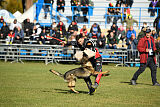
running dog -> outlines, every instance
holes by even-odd
[[[81,63],[81,67],[73,69],[72,69],[68,71],[64,74],[62,74],[54,70],[50,70],[50,72],[54,73],[54,74],[63,78],[64,78],[65,81],[68,82],[68,86],[73,92],[78,93],[80,93],[74,89],[76,81],[76,78],[81,79],[87,78],[92,75],[103,74],[104,74],[104,75],[108,73],[110,71],[100,72],[95,71],[91,63],[88,59],[91,57],[89,56],[84,52],[79,53],[81,54],[77,54],[77,56],[75,55],[80,62]],[[82,58],[79,57],[82,56]],[[90,51],[89,53],[91,54]]]

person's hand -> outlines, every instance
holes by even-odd
[[[15,38],[20,39],[20,37],[18,36]]]
[[[149,49],[146,49],[146,52],[149,52]]]
[[[129,41],[129,45],[130,44],[133,42]]]
[[[57,6],[60,7],[60,5]]]
[[[64,4],[61,5],[64,6]]]
[[[110,47],[112,47],[112,44],[109,44]]]

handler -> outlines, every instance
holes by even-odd
[[[157,73],[156,60],[155,53],[156,49],[154,41],[154,39],[151,35],[151,31],[152,30],[148,29],[146,31],[146,36],[145,36],[139,40],[137,48],[140,54],[140,66],[138,70],[137,70],[133,76],[132,80],[131,78],[131,83],[132,85],[136,85],[136,80],[137,80],[139,75],[144,72],[147,66],[150,68],[151,72],[151,74],[153,86],[160,86],[160,85],[157,81],[156,74]]]
[[[95,70],[95,71],[100,72],[102,72],[102,58],[100,54],[99,53],[97,48],[95,48],[94,42],[91,40],[85,39],[87,40],[82,41],[84,42],[82,47],[81,48],[82,52],[85,48],[87,48],[97,53],[96,54],[95,56],[90,58],[89,60],[92,64],[92,65]],[[95,78],[95,82],[93,86],[90,78],[90,77],[84,79],[89,89],[89,94],[92,95],[95,91],[95,90],[99,85],[99,84],[102,74],[98,74]]]

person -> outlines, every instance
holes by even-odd
[[[156,0],[152,0],[149,5],[148,13],[149,11],[150,13],[151,18],[152,16],[156,16],[155,15],[156,10],[155,7],[158,1]]]
[[[10,30],[13,30],[14,34],[18,29],[18,27],[22,28],[22,26],[18,21],[17,23],[17,19],[14,19],[13,23],[10,24]]]
[[[97,38],[97,47],[100,48],[104,49],[106,44],[106,38],[104,34],[102,33],[100,34],[102,35]]]
[[[136,32],[133,28],[133,25],[132,27],[131,25],[130,30],[127,31],[127,36],[126,34],[127,39],[130,39],[133,33],[134,34],[136,38]]]
[[[133,19],[131,15],[129,15],[128,18],[127,18],[123,21],[122,22],[123,27],[125,22],[126,24],[126,31],[128,31],[129,30],[132,25],[133,27],[134,22],[135,23],[137,24],[137,28],[138,26],[138,21],[134,19]]]
[[[156,19],[155,19],[153,23],[153,27],[155,28],[158,35],[159,37],[160,25],[160,13]]]
[[[159,10],[160,6],[160,0],[156,3],[156,6],[154,7],[158,8],[158,12],[157,15],[160,15],[160,8]]]
[[[111,30],[113,31],[114,35],[117,35],[118,27],[116,24],[116,23],[113,22],[113,23],[110,29]]]
[[[135,62],[136,55],[136,51],[135,51],[137,48],[138,41],[133,33],[131,36],[131,38],[127,39],[126,42],[128,53],[128,61],[130,61],[132,57],[132,63],[133,62]]]
[[[30,36],[30,40],[38,40],[40,34],[42,30],[40,27],[40,25],[34,25],[33,30],[33,34]],[[32,42],[29,43],[32,44]]]
[[[13,42],[18,44],[22,44],[24,40],[24,33],[23,28],[22,30],[19,26],[16,32],[15,31],[15,36]]]
[[[106,49],[117,49],[117,45],[119,41],[117,37],[116,39],[116,37],[113,32],[114,31],[110,31],[108,36],[106,37],[108,37],[107,42]]]
[[[60,21],[57,26],[58,30],[60,33],[61,38],[67,37],[66,36],[67,34],[65,33],[67,33],[66,30],[65,24],[61,21]]]
[[[91,27],[89,35],[90,38],[98,38],[101,34],[101,30],[100,26],[96,23],[94,23]]]
[[[88,13],[89,0],[81,0],[81,4],[80,2],[81,6],[81,9],[83,13],[83,16],[84,20],[83,21],[88,23],[87,15]]]
[[[15,34],[11,29],[6,39],[6,44],[12,44],[13,42],[14,36],[15,38]]]
[[[86,25],[82,25],[84,26],[80,29],[80,34],[83,35],[83,33],[86,37],[88,34],[88,33]]]
[[[39,36],[39,41],[40,39],[39,43],[41,44],[45,44],[45,42],[47,39],[46,34],[47,36],[46,31],[44,27],[43,29]]]
[[[96,70],[94,71],[102,72],[102,58],[100,54],[99,53],[97,48],[95,48],[94,42],[92,40],[86,39],[85,41],[81,43],[82,47],[81,48],[82,52],[85,48],[87,48],[97,53],[96,54],[95,56],[90,58],[89,60],[92,64],[93,68]],[[95,81],[93,85],[92,82],[90,78],[90,77],[84,79],[84,80],[86,83],[88,87],[89,91],[88,95],[89,93],[90,95],[94,94],[95,91],[99,85],[99,84],[102,74],[99,74],[95,76]]]
[[[137,38],[139,42],[140,38],[143,38],[146,34],[147,27],[146,29],[146,27],[142,27],[140,32],[138,33],[138,37]]]
[[[64,8],[65,4],[65,0],[57,0],[57,11],[59,12],[61,9],[63,12],[63,14],[65,9]]]
[[[10,30],[9,29],[8,24],[7,26],[6,22],[4,22],[2,27],[1,30],[0,34],[0,38],[5,39],[6,39],[7,36]]]
[[[109,3],[109,7],[106,14],[105,13],[104,17],[107,18],[107,22],[108,24],[112,21],[112,17],[114,16],[108,16],[111,15],[115,15],[115,8],[113,7],[113,3]]]
[[[32,33],[32,29],[33,31],[32,27],[32,23],[31,23],[29,18],[27,18],[24,22],[24,29],[23,27],[24,33],[25,33],[27,37],[31,35]]]
[[[158,36],[155,30],[152,30],[152,32],[151,36],[155,39],[159,38],[158,37]]]
[[[77,34],[78,30],[78,27],[76,22],[74,21],[72,21],[68,28],[68,33],[69,31],[70,35],[74,33],[75,34]]]
[[[49,12],[49,9],[50,5],[48,4],[53,4],[54,2],[54,0],[44,0],[44,4],[45,3],[43,7],[45,14],[44,12],[45,15],[44,17],[46,20],[47,16],[47,12]]]
[[[151,37],[151,31],[152,30],[148,29],[146,31],[146,36],[145,36],[139,40],[137,48],[140,54],[140,65],[139,69],[135,72],[131,80],[129,81],[131,81],[131,85],[136,85],[136,82],[140,74],[144,72],[147,66],[150,68],[151,72],[152,82],[153,86],[160,86],[160,85],[157,81],[156,72],[157,74],[156,58],[155,54],[156,48],[155,43],[153,37]]]
[[[126,4],[131,8],[134,2],[134,0],[126,0]]]
[[[116,37],[120,40],[122,41],[122,47],[124,47],[124,45],[126,38],[126,34],[124,29],[122,25],[120,25],[119,29],[118,27],[117,36]]]
[[[3,17],[1,17],[0,20],[0,32],[1,30],[1,29],[3,25],[4,21]]]

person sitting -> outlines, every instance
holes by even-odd
[[[41,44],[45,44],[45,42],[47,39],[47,37],[45,36],[47,36],[45,28],[43,28],[43,29],[39,36],[39,43]]]
[[[58,30],[60,33],[61,38],[62,38],[66,37],[67,33],[66,35],[67,31],[66,33],[66,28],[63,22],[61,21],[60,21],[57,26]]]
[[[1,17],[0,20],[0,32],[1,30],[1,29],[3,25],[4,21],[3,17]]]
[[[13,23],[11,23],[10,28],[11,31],[12,29],[14,33],[15,32],[18,30],[18,27],[22,28],[22,26],[18,21],[17,23],[17,19],[14,19]]]
[[[3,22],[3,25],[1,29],[0,36],[1,39],[6,39],[7,36],[10,30],[9,29],[8,24],[7,26],[6,22]]]
[[[80,29],[80,34],[84,34],[86,37],[88,35],[88,31],[87,30],[86,25],[83,25],[83,28]]]
[[[116,37],[113,32],[114,31],[110,31],[109,35],[108,36],[106,48],[109,49],[117,49],[117,45],[119,41],[117,37],[116,39]]]
[[[112,22],[112,18],[113,16],[111,15],[115,15],[115,8],[113,7],[113,3],[109,3],[109,7],[107,11],[107,12],[104,17],[107,18],[107,23],[110,24],[108,23]],[[109,16],[110,15],[112,16]]]
[[[40,25],[35,25],[33,28],[33,33],[30,37],[30,40],[37,40],[38,43],[39,36],[42,30],[40,27]],[[29,43],[32,44],[32,42]]]
[[[117,38],[122,41],[122,47],[124,47],[124,43],[126,38],[126,34],[124,29],[122,25],[120,25],[120,27],[118,29],[117,34]]]
[[[64,13],[65,0],[57,0],[57,11],[59,12],[61,9],[63,12]]]
[[[10,30],[9,34],[8,35],[6,40],[6,44],[12,44],[13,42],[14,36],[15,38],[15,32],[14,34],[13,30]]]
[[[77,34],[78,30],[78,27],[76,22],[74,21],[72,21],[68,28],[68,31],[70,35],[74,34],[72,33]]]
[[[151,36],[155,39],[159,38],[158,37],[158,36],[155,30],[152,30],[152,32]]]
[[[157,11],[155,8],[156,5],[158,1],[156,0],[151,0],[151,3],[150,1],[148,12],[150,12],[150,16],[153,17],[151,16],[155,16],[155,12]]]
[[[92,38],[96,38],[96,39],[101,35],[101,31],[100,26],[96,23],[94,23],[91,28],[90,30],[89,37]]]
[[[23,22],[24,24],[24,32],[28,38],[32,33],[32,23],[31,23],[29,18],[28,18]]]
[[[133,28],[133,25],[132,27],[131,25],[130,30],[127,31],[127,37],[126,35],[127,39],[130,39],[132,34],[134,34],[136,38],[136,32]]]
[[[106,42],[106,38],[104,34],[102,33],[100,34],[102,35],[97,38],[97,47],[99,48],[103,48],[101,49],[105,48]]]
[[[17,30],[15,33],[14,41],[13,42],[18,44],[22,44],[24,40],[24,33],[23,28],[22,30],[19,26]]]
[[[61,42],[60,32],[59,32],[57,27],[55,27],[54,29],[54,33],[53,31],[52,33],[50,41],[50,44],[53,45],[59,45],[63,42]]]
[[[111,30],[113,31],[114,35],[117,35],[118,27],[116,24],[116,23],[113,22],[113,23],[110,29]]]

